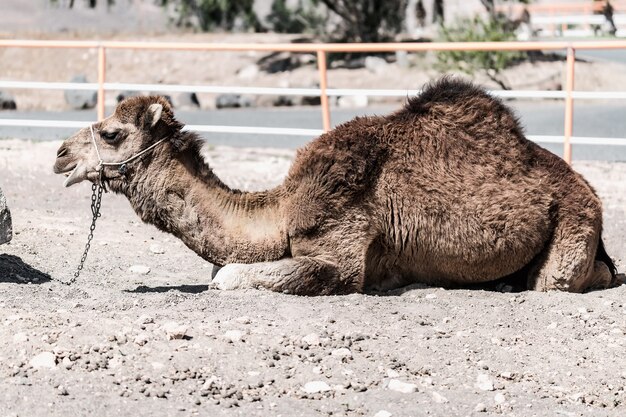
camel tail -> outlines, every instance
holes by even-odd
[[[606,264],[612,276],[614,282],[617,276],[617,269],[613,261],[610,257],[606,251],[603,241],[602,236],[600,238],[596,254],[595,259],[602,262]]]

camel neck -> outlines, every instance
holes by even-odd
[[[285,229],[282,214],[282,187],[262,192],[243,192],[229,188],[213,173],[197,150],[193,149],[174,154],[167,148],[155,152],[152,160],[135,170],[127,183],[111,189],[126,195],[137,214],[146,222],[181,239],[189,248],[213,264],[222,265],[229,263],[247,263],[276,260],[285,256],[288,250]]]

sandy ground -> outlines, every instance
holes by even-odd
[[[58,143],[37,143],[0,140],[0,179],[13,213],[15,237],[0,253],[0,416],[66,415],[165,416],[209,415],[274,416],[452,416],[463,415],[552,416],[622,416],[626,400],[626,286],[585,294],[487,291],[413,287],[380,296],[366,295],[306,298],[255,290],[224,292],[208,289],[212,267],[171,237],[139,222],[124,198],[106,194],[93,245],[83,275],[70,287],[58,282],[70,278],[82,251],[90,221],[88,184],[63,189],[63,178],[50,173]],[[254,190],[278,183],[287,171],[293,153],[282,150],[209,148],[208,160],[229,185]],[[596,186],[605,203],[605,240],[623,273],[625,248],[626,164],[580,162],[576,167]],[[147,274],[131,272],[139,266],[150,268]]]

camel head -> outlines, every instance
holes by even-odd
[[[98,181],[99,176],[98,169],[100,162],[98,155],[98,150],[102,161],[107,162],[120,162],[131,158],[160,140],[179,137],[183,125],[174,118],[171,107],[165,98],[158,96],[139,96],[129,98],[121,102],[117,107],[113,115],[93,125],[93,138],[92,131],[89,127],[82,129],[64,142],[58,150],[54,170],[56,174],[64,174],[68,177],[63,184],[67,187],[85,180]],[[117,167],[104,165],[101,178],[107,180],[122,179],[126,174]]]

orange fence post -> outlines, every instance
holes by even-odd
[[[327,69],[326,52],[322,50],[317,50],[317,56],[318,68],[320,80],[320,95],[322,115],[323,127],[324,131],[330,131],[330,114],[329,101],[327,93]]]
[[[106,66],[106,62],[105,47],[101,45],[98,48],[98,80],[97,103],[97,117],[98,121],[104,120],[105,115],[105,94],[104,87]]]
[[[570,165],[572,161],[572,151],[571,138],[573,131],[573,99],[572,95],[574,87],[575,51],[573,47],[568,47],[567,50],[566,73],[566,90],[564,132],[564,147],[563,156],[565,161]]]

